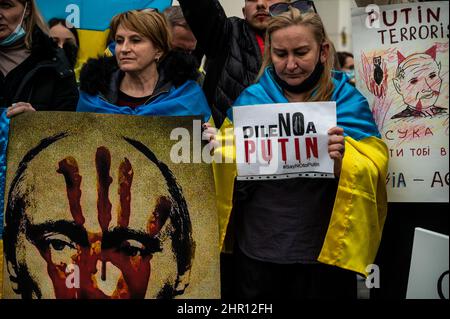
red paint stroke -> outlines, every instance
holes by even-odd
[[[159,233],[166,221],[170,214],[172,207],[172,201],[168,198],[164,196],[158,198],[157,203],[152,215],[149,220],[147,227],[147,230],[150,236],[155,236]]]
[[[404,57],[400,51],[397,51],[397,57],[398,65],[399,65],[406,59],[405,56]]]
[[[128,227],[129,223],[130,215],[131,191],[132,184],[134,172],[131,164],[126,157],[120,165],[119,170],[119,188],[120,204],[120,208],[118,216],[118,226],[123,227]]]
[[[59,168],[57,171],[58,173],[63,175],[65,179],[66,185],[67,195],[72,216],[76,224],[80,225],[84,225],[85,219],[83,215],[81,206],[80,202],[81,198],[81,182],[82,178],[79,172],[77,161],[72,157],[68,157],[63,160],[59,162]]]
[[[111,213],[112,205],[109,199],[109,188],[112,182],[112,178],[110,175],[111,159],[111,155],[108,149],[104,147],[97,148],[96,156],[97,182],[97,187],[98,199],[97,203],[98,215],[98,220],[101,228],[104,233],[107,230],[111,221]]]
[[[436,60],[437,45],[435,45],[433,46],[426,51],[425,50],[425,54],[430,55],[434,61],[435,60]]]
[[[98,198],[97,202],[98,218],[99,224],[101,228],[102,232],[106,232],[108,228],[111,221],[111,213],[112,205],[109,199],[109,188],[112,182],[112,178],[110,175],[111,159],[111,155],[108,149],[104,147],[97,148],[95,163],[96,161],[97,177],[97,188]],[[102,259],[102,270],[101,277],[103,281],[106,281],[106,261]]]

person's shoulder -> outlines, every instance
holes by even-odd
[[[87,61],[82,68],[80,74],[80,90],[89,94],[90,95],[96,95],[101,92],[103,93],[109,90],[110,83],[112,76],[118,69],[117,63],[115,57],[100,57],[96,59],[91,58]]]
[[[228,20],[229,21],[231,26],[232,26],[233,35],[240,38],[241,39],[249,36],[250,35],[254,36],[254,31],[246,20],[242,18],[236,17],[229,17]]]
[[[365,100],[365,98],[357,88],[350,83],[349,84],[349,79],[347,75],[343,72],[339,71],[333,71],[332,75],[332,79],[334,87],[334,90],[332,100],[337,101],[337,102],[343,99],[346,100],[350,98],[355,98]]]
[[[168,54],[161,63],[159,67],[159,72],[161,77],[164,82],[170,81],[177,87],[181,86],[189,80],[197,81],[200,75],[198,62],[195,57],[191,54],[186,53],[178,50],[172,50]]]
[[[233,16],[234,17],[229,17],[228,20],[232,23],[236,25],[247,25],[246,21],[244,21],[246,20],[239,17]]]
[[[70,66],[70,64],[63,50],[59,48],[52,38],[38,27],[37,26],[32,30],[32,35],[31,54],[35,63],[34,67],[39,68],[42,66],[49,67],[54,69],[56,74],[60,78],[64,78],[74,76],[74,73]]]
[[[47,34],[38,27],[37,26],[32,30],[31,45],[31,55],[37,60],[53,60],[56,56],[57,50],[57,45],[48,34]]]
[[[267,98],[267,102],[264,97],[266,96],[266,92],[264,88],[261,84],[260,81],[249,86],[241,92],[241,93],[234,103],[233,106],[238,106],[254,104],[263,104],[271,102]]]

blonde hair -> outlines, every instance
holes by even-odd
[[[38,27],[47,35],[49,34],[49,30],[48,26],[40,12],[34,0],[17,0],[23,5],[27,4],[26,15],[24,19],[24,29],[26,33],[25,40],[25,44],[28,49],[31,49],[32,45],[32,41],[33,31],[36,26]]]
[[[142,10],[141,11],[134,10],[116,15],[112,20],[110,26],[111,36],[114,40],[118,27],[122,26],[127,29],[138,33],[147,38],[149,38],[154,45],[163,52],[161,58],[163,58],[167,55],[171,48],[170,46],[171,38],[167,22],[163,15],[156,11]]]
[[[305,101],[330,101],[334,87],[332,80],[332,71],[334,63],[334,47],[331,41],[328,37],[324,28],[323,23],[318,14],[312,12],[302,13],[296,8],[290,7],[288,11],[272,18],[269,22],[266,34],[265,47],[265,51],[262,66],[258,75],[257,80],[261,78],[266,68],[272,64],[271,53],[271,36],[275,31],[292,26],[307,26],[312,32],[316,41],[319,46],[325,43],[330,44],[330,52],[329,56],[324,64],[324,70],[317,85],[314,88],[307,92]]]

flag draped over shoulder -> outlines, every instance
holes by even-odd
[[[385,184],[388,162],[388,149],[381,139],[366,100],[357,90],[347,83],[347,77],[342,73],[336,72],[333,79],[334,87],[332,101],[336,101],[337,107],[337,125],[344,129],[346,148],[334,206],[329,226],[318,261],[367,275],[366,267],[373,263],[380,243],[382,231],[387,211],[387,197]],[[235,164],[214,163],[219,214],[221,249],[227,250],[225,241],[232,208],[233,192],[234,183],[237,172]],[[235,107],[250,105],[284,103],[288,103],[280,88],[275,82],[271,73],[272,69],[268,68],[257,84],[251,86],[244,91],[235,103]],[[233,125],[232,112],[231,108],[217,138],[223,145],[228,139],[227,146],[218,149],[223,157],[222,162],[226,161],[231,162],[235,160],[234,144],[228,140],[233,138]]]
[[[94,58],[103,54],[107,44],[107,40],[109,31],[107,30],[112,17],[120,13],[131,10],[136,9],[154,8],[161,12],[172,4],[172,0],[73,0],[37,0],[37,4],[40,11],[44,16],[47,21],[52,18],[57,18],[68,19],[68,21],[77,27],[80,41],[80,49],[76,69],[78,69],[90,58]]]
[[[81,90],[80,99],[77,108],[77,112],[86,112],[110,114],[119,114],[157,116],[190,116],[201,115],[205,122],[212,121],[211,112],[208,104],[202,90],[194,81],[190,80],[177,88],[173,87],[165,94],[161,94],[154,100],[151,103],[142,105],[135,108],[127,107],[119,107],[110,103],[99,95],[89,95]]]

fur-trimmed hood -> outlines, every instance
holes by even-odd
[[[116,96],[120,80],[123,76],[123,72],[119,68],[115,57],[100,57],[96,59],[89,59],[82,69],[80,75],[80,90],[90,95],[102,95],[108,99],[112,96]],[[165,87],[168,85],[180,86],[189,80],[197,80],[199,76],[197,61],[192,55],[179,51],[172,51],[163,59],[158,67],[159,78],[157,87]]]

